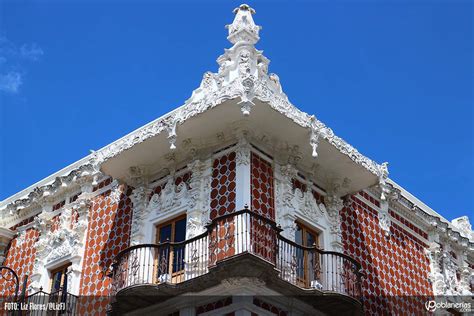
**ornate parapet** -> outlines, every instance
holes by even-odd
[[[474,233],[472,229],[472,226],[467,216],[462,216],[451,221],[454,227],[455,226],[459,230],[462,236],[467,238],[472,241],[474,241]]]

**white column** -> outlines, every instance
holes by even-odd
[[[240,137],[238,145],[236,149],[236,211],[244,209],[246,204],[251,209],[251,194],[250,190],[251,168],[251,163],[250,158],[251,156],[250,145],[247,140],[244,133]]]
[[[251,179],[251,154],[250,145],[246,138],[246,132],[241,132],[239,135],[239,142],[236,151],[236,211],[240,211],[247,206],[251,210],[251,187],[250,183]],[[248,214],[241,214],[241,215],[234,217],[235,229],[235,248],[237,254],[247,251],[249,249],[250,241],[250,219]]]

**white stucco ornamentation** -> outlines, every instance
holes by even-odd
[[[145,221],[148,216],[149,212],[148,203],[148,197],[150,190],[143,185],[134,189],[131,196],[131,200],[133,205],[133,214],[132,219],[131,234],[130,238],[131,242],[131,245],[135,245],[143,243],[144,233],[142,229]]]
[[[325,198],[326,207],[327,211],[328,217],[331,223],[331,233],[340,237],[341,233],[341,221],[340,212],[344,206],[343,198],[342,199],[336,195],[332,194],[328,194]]]
[[[191,179],[189,185],[190,187],[189,191],[187,216],[188,218],[186,234],[188,239],[205,232],[205,226],[209,218],[210,207],[211,175],[211,160],[202,161],[198,159],[189,164],[188,166],[191,171]]]
[[[467,216],[463,216],[452,220],[452,224],[457,228],[458,228],[461,234],[462,235],[467,238],[471,240],[474,240],[474,232],[473,232],[471,224],[468,217]]]
[[[380,209],[378,215],[379,225],[385,233],[386,237],[390,234],[391,220],[389,212],[389,202],[390,202],[396,199],[396,192],[387,182],[389,172],[388,171],[388,163],[386,162],[381,164],[381,172],[379,176],[379,186],[381,194],[380,197]]]
[[[108,195],[110,203],[114,204],[118,204],[120,201],[122,194],[122,190],[118,182],[119,181],[114,180],[112,184],[111,191],[109,195]]]
[[[320,135],[317,129],[313,128],[315,124],[311,124],[311,129],[310,144],[312,148],[312,154],[313,158],[317,158],[318,156],[317,149],[319,145],[319,139]],[[315,115],[311,116],[311,120],[312,122],[316,120]]]
[[[295,189],[293,201],[294,201],[295,208],[299,210],[310,219],[314,222],[318,222],[320,218],[324,215],[326,209],[323,203],[318,204],[311,191],[303,192],[299,188]]]
[[[435,243],[431,243],[430,248],[426,249],[426,254],[430,261],[430,273],[429,277],[433,287],[433,291],[434,295],[444,295],[446,288],[444,277],[441,271],[441,267],[440,263],[441,257],[441,250],[439,244]]]
[[[163,189],[160,194],[154,194],[150,200],[147,208],[149,211],[154,210],[161,213],[165,213],[172,209],[177,207],[184,206],[184,203],[189,204],[187,205],[194,203],[190,197],[187,185],[183,182],[176,186],[174,182],[174,176],[169,176],[167,181]]]
[[[252,16],[256,11],[246,5],[242,5],[234,11],[236,15],[232,24],[228,26],[229,32],[228,38],[233,46],[217,59],[220,68],[217,73],[206,72],[199,87],[185,103],[185,104],[165,117],[156,120],[97,152],[96,157],[100,163],[113,157],[137,144],[162,133],[167,132],[171,148],[175,148],[179,126],[189,119],[197,115],[215,107],[227,100],[240,99],[239,104],[244,115],[250,115],[255,99],[268,103],[273,109],[289,118],[294,122],[302,127],[307,128],[311,136],[309,142],[313,150],[313,155],[317,156],[317,149],[320,139],[325,139],[342,153],[374,174],[378,175],[382,173],[381,166],[361,154],[354,148],[342,139],[334,135],[333,131],[313,116],[301,111],[291,104],[282,89],[278,75],[268,73],[269,60],[264,56],[262,51],[256,49],[254,45],[258,42],[260,26],[255,25]]]
[[[21,247],[25,241],[26,233],[26,229],[23,227],[21,227],[18,229],[16,241],[16,245],[19,247]]]
[[[67,192],[71,191],[71,188],[78,187],[81,181],[88,180],[99,173],[98,168],[93,164],[91,160],[86,160],[83,164],[72,170],[68,173],[62,176],[55,177],[51,182],[42,186],[35,187],[24,197],[17,199],[10,203],[0,210],[0,226],[3,226],[7,227],[11,223],[25,217],[31,216],[30,212],[34,212],[38,208],[44,208],[45,203],[54,196],[60,196]]]
[[[37,290],[41,287],[46,288],[49,279],[48,272],[48,268],[63,263],[72,262],[72,272],[75,272],[74,287],[78,287],[79,278],[81,267],[80,263],[84,249],[85,240],[88,222],[88,213],[90,205],[90,201],[81,199],[64,208],[60,214],[56,228],[52,230],[52,217],[51,213],[43,213],[34,218],[34,227],[40,234],[38,241],[35,245],[36,249],[36,255],[31,278],[32,282],[31,286],[32,290]]]
[[[296,225],[295,221],[296,219],[294,200],[294,195],[292,187],[292,179],[297,175],[297,171],[291,164],[282,166],[278,166],[275,170],[276,195],[275,199],[276,207],[276,215],[277,223],[283,230],[282,235],[288,239],[293,240],[295,235]]]
[[[458,252],[455,258],[454,254],[453,256],[454,250],[449,250],[450,246],[444,246],[448,249],[443,249],[437,242],[431,242],[429,247],[426,251],[430,264],[430,272],[429,276],[433,289],[434,295],[445,296],[452,296],[461,295],[468,296],[472,295],[470,288],[470,284],[471,280],[474,276],[474,272],[472,270],[463,259],[464,254]]]

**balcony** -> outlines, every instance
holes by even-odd
[[[342,253],[321,250],[316,247],[304,247],[288,239],[281,235],[282,230],[271,220],[246,209],[216,218],[207,227],[207,231],[200,235],[179,243],[166,242],[158,244],[148,244],[132,246],[118,254],[113,265],[112,276],[112,283],[116,301],[115,306],[120,305],[121,312],[136,308],[158,303],[157,296],[163,300],[187,292],[196,292],[218,284],[220,280],[229,277],[257,277],[264,280],[266,285],[287,296],[292,295],[300,297],[321,309],[322,303],[329,310],[361,310],[361,265],[352,258]]]

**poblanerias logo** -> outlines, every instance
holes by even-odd
[[[430,312],[434,312],[437,310],[442,309],[446,310],[450,309],[454,309],[460,312],[470,312],[472,311],[471,307],[471,303],[457,302],[437,302],[434,300],[430,300],[425,303],[426,310]]]

